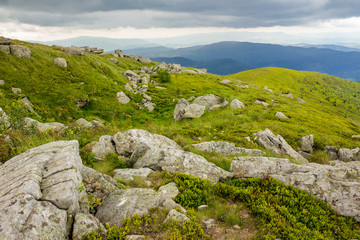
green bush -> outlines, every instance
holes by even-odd
[[[167,69],[161,70],[163,69],[159,69],[158,71],[157,69],[157,75],[155,75],[157,80],[162,83],[167,83],[171,82],[171,74]]]

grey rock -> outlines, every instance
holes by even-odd
[[[10,50],[10,46],[6,45],[0,45],[0,51],[2,51],[6,53],[6,54],[10,54],[11,53]]]
[[[11,40],[8,38],[7,38],[0,36],[0,45],[11,45]]]
[[[92,147],[92,149],[91,150],[96,160],[101,161],[105,160],[107,155],[110,153],[116,153],[115,146],[113,142],[112,141],[112,136],[105,135],[100,137],[99,141],[91,143]]]
[[[265,85],[264,90],[271,92],[274,92],[266,86]]]
[[[176,203],[173,199],[169,198],[166,196],[162,195],[161,199],[160,200],[161,204],[160,205],[161,208],[168,210],[175,209],[179,209],[183,212],[185,213],[187,212],[186,209],[185,209],[180,205]]]
[[[148,90],[148,85],[141,85],[138,89],[138,91],[142,93],[146,93]]]
[[[352,135],[352,139],[360,139],[360,135]],[[1,85],[1,82],[0,82],[0,85]],[[1,81],[1,80],[0,80]]]
[[[306,104],[306,103],[303,99],[299,97],[297,100],[298,102]]]
[[[286,94],[284,96],[291,99],[294,99],[294,96],[290,93]]]
[[[85,51],[85,48],[81,47],[72,46],[70,47],[66,47],[64,48],[64,52],[69,54],[72,55],[76,55],[80,56],[84,55]]]
[[[215,183],[221,178],[225,179],[232,176],[230,173],[207,161],[202,157],[193,153],[184,151],[177,143],[166,137],[159,135],[150,133],[144,130],[134,129],[117,133],[113,138],[118,154],[130,157],[130,162],[134,163],[134,168],[138,168],[147,167],[153,170],[164,170],[172,173],[176,171],[185,173],[202,178],[206,178]]]
[[[119,57],[124,58],[125,56],[125,55],[120,49],[116,49],[115,51],[115,55],[116,53]]]
[[[71,225],[73,221],[73,217],[79,210],[79,205],[80,195],[78,189],[81,185],[82,177],[80,173],[82,165],[77,141],[60,141],[46,144],[28,151],[9,160],[0,167],[0,179],[2,184],[0,188],[0,236],[4,239],[64,239],[68,236]]]
[[[1,107],[0,108],[0,129],[3,128],[3,129],[7,129],[11,127],[11,120],[9,116],[5,113]]]
[[[10,52],[11,54],[24,59],[29,59],[31,56],[31,50],[28,48],[24,46],[18,45],[10,45]]]
[[[227,79],[224,80],[219,83],[226,84],[233,83],[229,80]]]
[[[333,146],[326,146],[324,149],[324,150],[329,156],[331,160],[335,160],[339,159],[338,155],[339,149],[337,147]]]
[[[113,177],[115,180],[120,178],[121,179],[128,183],[129,182],[135,179],[133,178],[136,177],[144,179],[145,179],[154,171],[149,168],[141,168],[137,169],[115,169],[114,171],[114,175]]]
[[[81,109],[85,107],[90,104],[90,100],[85,98],[86,99],[81,99],[76,102],[76,106],[80,108]],[[79,84],[83,84],[85,83],[81,83]]]
[[[87,236],[93,231],[100,231],[106,234],[107,230],[106,229],[100,222],[97,218],[90,214],[87,214],[79,213],[77,214],[76,214],[74,223],[73,227],[72,240],[88,240]]]
[[[5,81],[0,79],[0,86],[5,85]]]
[[[301,138],[301,151],[311,154],[313,153],[314,139],[313,135],[307,135],[309,136],[305,136]]]
[[[198,74],[198,72],[194,70],[188,69],[184,69],[180,71],[183,73],[196,74]]]
[[[360,162],[351,162],[347,163],[339,161],[335,161],[331,162],[332,166],[313,163],[308,163],[301,165],[293,164],[287,159],[283,159],[259,157],[239,157],[232,162],[231,169],[236,175],[243,177],[260,177],[269,176],[277,179],[283,183],[291,185],[301,190],[305,190],[319,199],[328,202],[336,212],[342,215],[353,217],[358,221],[360,220],[360,199],[359,195],[360,187]]]
[[[127,70],[123,75],[129,80],[133,80],[138,81],[140,80],[140,76],[132,71],[131,70]]]
[[[29,118],[26,117],[24,120],[24,127],[29,130],[33,129],[37,129],[40,132],[54,131],[55,132],[61,132],[66,129],[66,126],[64,124],[56,122],[48,123],[42,123],[33,119]]]
[[[208,110],[209,112],[213,111],[222,107],[222,105],[215,105],[211,106]]]
[[[76,121],[75,122],[75,126],[82,128],[92,128],[93,126],[93,124],[83,118],[81,118]]]
[[[16,94],[21,94],[22,92],[23,91],[19,88],[12,88],[12,92]]]
[[[34,105],[33,105],[27,97],[25,97],[19,100],[24,103],[25,107],[32,113],[36,115],[37,117],[41,118],[41,117],[38,113],[37,114],[33,108]]]
[[[216,220],[214,219],[207,219],[203,221],[202,222],[202,223],[205,229],[210,229],[216,226],[217,224],[216,225]]]
[[[125,83],[125,88],[126,90],[135,94],[137,94],[137,91],[136,91],[131,87],[129,83],[127,83],[126,85]]]
[[[172,73],[176,73],[182,70],[182,68],[180,64],[169,64],[168,67],[169,72]]]
[[[294,158],[297,162],[302,163],[307,163],[308,161],[291,147],[280,135],[275,135],[268,129],[263,130],[265,131],[260,131],[254,134],[258,137],[258,143],[264,147],[265,148],[277,154],[282,155],[286,154]]]
[[[198,118],[202,116],[205,110],[205,106],[200,105],[192,103],[191,105],[188,100],[184,99],[181,99],[176,106],[174,112],[173,116],[175,121],[180,121],[185,118]]]
[[[268,106],[269,104],[263,101],[257,100],[253,103],[256,104],[260,104],[264,106]]]
[[[276,112],[275,117],[283,119],[290,119],[288,117],[281,112]]]
[[[130,102],[130,98],[126,96],[127,95],[123,92],[118,92],[117,94],[117,98],[120,103],[122,104],[126,104]]]
[[[135,240],[146,239],[146,236],[142,235],[127,235],[125,239],[126,240]]]
[[[199,205],[197,209],[200,210],[198,211],[204,210],[208,208],[208,205],[200,205],[200,207]]]
[[[160,193],[172,199],[174,199],[179,193],[179,191],[175,183],[173,182],[171,182],[165,185],[160,187],[158,191]]]
[[[55,57],[54,62],[57,66],[64,68],[67,68],[68,65],[66,60],[63,58],[56,58]]]
[[[245,106],[242,102],[237,99],[235,99],[231,101],[230,106],[231,108],[236,109],[245,108]]]
[[[196,98],[192,103],[193,104],[197,104],[203,106],[205,106],[206,109],[208,109],[212,106],[216,105],[220,105],[222,104],[224,100],[219,96],[212,94],[208,94],[210,95],[201,96]]]
[[[190,221],[190,220],[185,214],[181,213],[174,209],[171,209],[164,221],[166,223],[170,221],[175,221],[181,223],[185,221]]]
[[[156,104],[146,99],[143,99],[142,101],[143,107],[147,109],[149,112],[153,112],[156,105]]]
[[[138,61],[142,63],[151,63],[152,62],[151,59],[147,58],[139,58]]]
[[[360,161],[360,148],[358,147],[354,149],[350,149],[344,148],[339,149],[338,156],[340,160],[345,161]]]
[[[219,141],[211,141],[209,142],[205,142],[196,144],[192,144],[195,148],[201,151],[211,152],[215,152],[221,154],[230,156],[231,155],[240,155],[261,156],[266,154],[262,151],[257,149],[248,149],[244,148],[236,147],[234,143],[225,142]]]
[[[115,64],[119,63],[117,62],[119,61],[115,58],[109,58],[106,60]]]

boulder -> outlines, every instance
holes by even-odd
[[[109,58],[106,60],[115,64],[119,63],[117,62],[119,61],[115,58]]]
[[[263,101],[257,100],[253,103],[256,104],[260,104],[264,106],[268,106],[269,104]]]
[[[90,128],[94,127],[93,124],[86,120],[82,118],[78,119],[76,122],[75,120],[75,124],[77,127],[84,128]]]
[[[294,96],[290,93],[286,94],[284,96],[291,99],[294,99]]]
[[[96,160],[101,161],[106,159],[107,154],[112,153],[116,153],[115,146],[113,142],[112,141],[112,136],[109,136],[105,135],[100,137],[99,141],[95,142],[92,143],[92,150],[91,150]]]
[[[227,79],[224,80],[219,83],[226,84],[233,83],[229,80]]]
[[[254,134],[258,137],[258,143],[264,147],[265,148],[279,155],[288,155],[294,158],[297,162],[302,163],[307,163],[308,161],[291,147],[280,135],[275,135],[268,129],[263,130],[265,131],[260,131]]]
[[[67,68],[68,64],[67,66],[67,61],[63,58],[56,58],[55,57],[54,62],[57,66],[64,68]]]
[[[190,220],[185,214],[181,213],[174,209],[170,210],[170,211],[166,217],[164,221],[164,223],[166,223],[170,221],[175,221],[181,223],[185,221],[190,221]]]
[[[359,140],[360,139],[360,135],[352,135],[352,139],[358,139]],[[1,79],[0,81],[0,86],[1,84]]]
[[[23,91],[19,88],[14,88],[13,86],[12,91],[14,94],[21,94],[22,92]]]
[[[72,46],[70,47],[66,47],[64,48],[64,52],[69,54],[72,55],[76,55],[80,56],[84,55],[85,51],[85,48],[81,47]]]
[[[42,123],[36,120],[26,117],[24,120],[24,127],[29,130],[34,129],[38,130],[40,132],[54,131],[55,132],[61,132],[66,129],[66,126],[64,124],[56,122],[48,123]]]
[[[343,148],[339,149],[338,156],[340,160],[345,161],[360,161],[360,148],[358,147],[354,149]]]
[[[10,46],[6,45],[0,45],[0,50],[6,53],[6,54],[10,54],[11,53],[10,50]]]
[[[171,182],[163,186],[161,186],[158,190],[158,192],[165,196],[170,197],[168,198],[174,199],[179,193],[179,191],[175,183],[173,182]]]
[[[142,103],[144,108],[146,108],[149,112],[153,112],[156,105],[156,104],[152,102],[147,99],[142,99]]]
[[[117,180],[119,178],[123,180],[127,183],[135,179],[133,178],[135,177],[145,179],[154,171],[149,168],[130,169],[130,168],[128,169],[115,169],[113,179]]]
[[[275,117],[283,119],[290,119],[288,117],[281,112],[276,112]]]
[[[236,147],[234,143],[225,142],[219,141],[212,141],[208,142],[205,142],[191,145],[193,146],[197,149],[204,152],[215,152],[221,154],[231,156],[229,155],[234,155],[261,156],[266,154],[262,151],[257,149],[248,149],[244,148]]]
[[[115,51],[115,55],[116,53],[119,57],[124,58],[125,56],[125,55],[120,49],[116,49]]]
[[[177,104],[175,107],[174,114],[173,114],[175,122],[176,121],[180,121],[185,118],[198,118],[202,116],[205,110],[205,106],[203,106],[196,104],[190,104],[188,100],[184,99],[181,99]]]
[[[293,164],[287,159],[283,159],[260,157],[239,157],[232,162],[230,170],[241,177],[272,177],[277,179],[283,183],[291,185],[301,190],[305,190],[319,199],[328,202],[336,212],[342,215],[353,217],[360,222],[360,162],[352,162],[346,163],[339,161],[332,161],[332,166],[313,163],[308,163],[301,165]]]
[[[93,231],[100,231],[106,233],[107,231],[105,227],[100,222],[97,218],[90,214],[77,213],[75,217],[75,221],[73,227],[72,240],[88,240],[87,236]]]
[[[245,108],[245,106],[242,102],[237,99],[235,99],[231,101],[230,106],[231,108],[236,109]]]
[[[5,81],[0,79],[0,86],[5,85]]]
[[[0,179],[1,183],[0,192],[0,236],[4,239],[64,239],[69,235],[74,216],[78,213],[79,209],[80,194],[78,190],[81,185],[82,177],[80,173],[82,168],[82,161],[79,155],[79,145],[77,141],[59,141],[46,144],[32,149],[9,160],[2,165],[0,169]]]
[[[129,103],[131,99],[129,97],[128,98],[124,92],[119,92],[117,93],[117,97],[118,101],[122,104],[126,104]]]
[[[224,101],[224,99],[219,96],[212,94],[208,94],[210,95],[201,96],[196,98],[192,103],[193,104],[197,104],[203,106],[205,106],[206,109],[208,109],[212,106],[217,105],[221,105]]]
[[[203,225],[205,229],[210,229],[216,227],[217,223],[215,219],[207,219],[202,221],[202,225]]]
[[[338,155],[339,149],[337,147],[333,146],[326,146],[324,149],[325,152],[327,153],[331,160],[337,160],[339,159]]]
[[[11,45],[11,40],[8,38],[7,38],[0,36],[0,45]]]
[[[181,71],[182,68],[180,64],[169,64],[168,67],[169,72],[172,73],[176,73],[180,71]]]
[[[305,136],[301,138],[301,151],[311,154],[313,153],[314,139],[313,135],[307,135],[309,136]]]
[[[264,90],[271,92],[274,92],[266,86],[265,85]]]
[[[144,130],[134,129],[117,133],[113,138],[118,154],[128,157],[130,157],[129,161],[134,164],[134,168],[140,168],[147,167],[153,170],[161,170],[171,172],[169,173],[180,172],[185,173],[205,179],[209,179],[212,183],[216,183],[220,178],[225,179],[232,176],[230,173],[218,167],[214,164],[207,161],[202,157],[193,153],[184,151],[179,145],[169,138],[159,135],[150,133]]]
[[[85,107],[90,104],[90,100],[85,98],[86,99],[81,99],[76,102],[76,106],[80,108],[81,109]]]
[[[140,76],[138,75],[132,71],[131,70],[127,70],[123,75],[130,81],[131,80],[139,81],[140,80]]]
[[[11,127],[11,120],[9,116],[5,113],[1,107],[0,108],[0,129],[7,129]]]
[[[151,59],[147,58],[139,58],[138,61],[142,63],[151,63],[152,62]]]
[[[306,104],[306,103],[303,99],[299,97],[297,100],[297,101],[301,103]]]
[[[10,45],[10,52],[11,54],[24,59],[29,59],[31,56],[31,50],[28,48],[24,46],[18,45]]]

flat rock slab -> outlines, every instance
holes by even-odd
[[[229,155],[234,155],[261,156],[266,154],[262,151],[258,149],[248,149],[244,148],[236,147],[234,143],[225,142],[219,141],[212,141],[208,142],[204,142],[191,145],[193,146],[197,149],[204,152],[215,152],[221,154],[231,156]]]

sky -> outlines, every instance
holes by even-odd
[[[97,36],[113,38],[140,38],[144,39],[171,37],[199,33],[245,32],[249,33],[280,33],[278,38],[273,34],[265,41],[281,42],[281,34],[285,34],[292,37],[292,41],[315,43],[332,43],[337,42],[360,43],[360,0],[216,0],[84,0],[0,0],[0,36],[27,40],[46,41],[70,38],[80,36]]]

